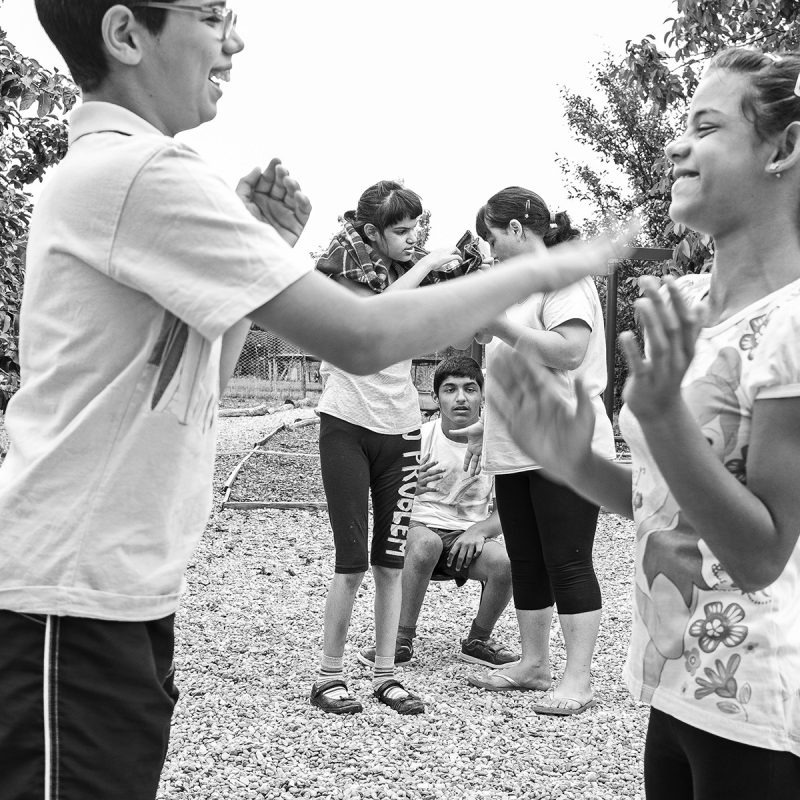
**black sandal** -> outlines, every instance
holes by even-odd
[[[401,683],[394,679],[388,679],[374,690],[374,695],[378,700],[391,708],[399,714],[404,715],[414,715],[424,713],[425,708],[424,703],[417,695],[404,688]],[[387,691],[395,687],[397,687],[406,693],[407,697],[397,698],[392,698],[387,696]]]
[[[322,683],[313,685],[310,697],[310,703],[327,713],[340,714],[351,714],[360,713],[363,709],[362,704],[350,695],[344,698],[332,698],[328,697],[324,694],[327,690],[338,687],[348,690],[346,683],[340,679],[332,679]]]

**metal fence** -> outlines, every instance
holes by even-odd
[[[323,390],[319,372],[320,362],[318,358],[304,353],[295,345],[270,332],[254,328],[248,334],[232,378],[226,391],[226,397],[230,400],[250,400],[262,402],[269,400],[294,399],[317,396]],[[429,392],[432,386],[432,379],[436,364],[443,358],[455,352],[465,353],[480,357],[480,352],[474,353],[449,348],[444,351],[435,353],[413,360],[412,375],[415,384],[422,393]]]
[[[305,397],[310,392],[321,392],[322,388],[319,373],[319,360],[302,352],[300,348],[272,333],[254,327],[249,332],[226,393],[227,396],[258,400],[289,397],[293,399]]]

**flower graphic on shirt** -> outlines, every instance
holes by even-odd
[[[745,613],[741,606],[736,603],[732,603],[723,610],[722,602],[714,601],[704,606],[705,618],[693,622],[689,629],[690,636],[698,637],[698,643],[701,650],[706,653],[714,652],[721,643],[728,647],[733,647],[742,643],[746,637],[748,630],[747,626],[737,624],[744,619]]]
[[[701,664],[700,654],[698,648],[693,648],[690,650],[684,650],[685,666],[686,670],[692,675],[694,675]]]
[[[754,356],[754,352],[757,347],[764,329],[769,321],[769,314],[764,314],[750,320],[749,323],[751,329],[751,333],[744,334],[740,339],[739,343],[740,349],[748,353],[748,360],[752,360]]]
[[[710,565],[711,571],[716,581],[711,584],[710,588],[719,591],[741,592],[752,604],[761,605],[768,604],[771,600],[771,594],[766,590],[757,590],[753,592],[743,592],[735,583],[725,568],[717,561]],[[746,645],[747,649],[758,645]]]
[[[733,654],[725,665],[719,659],[715,661],[715,669],[707,668],[703,671],[708,679],[698,678],[694,679],[699,687],[695,692],[695,698],[699,700],[714,693],[723,698],[735,699],[738,691],[738,685],[734,675],[740,664],[742,658],[737,654]]]
[[[722,699],[716,702],[717,708],[723,713],[731,715],[741,714],[746,722],[749,718],[746,708],[752,697],[752,689],[749,683],[743,684],[740,689],[734,676],[741,662],[741,657],[737,654],[733,654],[725,665],[721,660],[715,660],[715,669],[708,668],[704,670],[707,680],[702,678],[694,678],[699,687],[695,692],[695,699],[700,700],[711,695],[716,695]]]

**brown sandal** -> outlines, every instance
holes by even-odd
[[[424,702],[415,694],[404,688],[401,683],[394,679],[388,679],[374,690],[374,695],[378,700],[391,708],[401,715],[414,715],[424,713],[425,709]],[[387,696],[387,691],[396,687],[400,689],[408,696],[393,698]]]
[[[313,684],[310,697],[310,703],[319,708],[327,713],[340,714],[353,714],[361,712],[363,708],[362,704],[357,700],[348,694],[346,698],[332,698],[328,697],[323,693],[332,688],[340,687],[349,691],[346,683],[342,680],[337,678],[329,680],[319,684]]]

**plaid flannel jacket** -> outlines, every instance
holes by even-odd
[[[341,220],[342,228],[333,238],[328,248],[317,260],[316,268],[328,276],[344,277],[367,286],[376,293],[382,292],[389,284],[389,264],[360,236],[351,223],[346,220]],[[472,241],[466,246],[464,255],[456,267],[447,271],[434,271],[428,274],[420,285],[429,285],[467,274],[480,266],[482,259],[476,243]],[[395,266],[407,271],[428,253],[424,248],[415,246],[414,253],[409,261],[401,263],[395,261]]]

